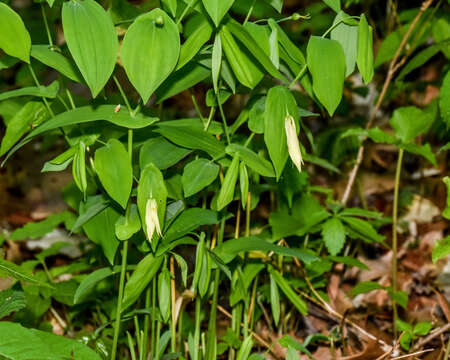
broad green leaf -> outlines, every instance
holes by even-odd
[[[170,284],[170,280],[171,276],[167,268],[167,266],[163,266],[162,270],[159,274],[158,279],[158,300],[160,311],[162,316],[163,322],[167,322],[169,320],[170,312],[170,303],[171,299]]]
[[[447,125],[447,128],[450,128],[450,71],[447,71],[442,84],[440,92],[440,98],[439,103],[440,113],[442,118]]]
[[[70,164],[72,161],[77,148],[73,146],[53,159],[45,163],[41,171],[41,172],[62,171],[66,169]]]
[[[0,93],[0,101],[15,97],[24,96],[32,96],[50,98],[55,98],[59,90],[59,84],[56,80],[49,85],[50,86],[29,87],[8,91]]]
[[[121,49],[121,56],[124,67],[128,77],[142,98],[145,104],[154,92],[176,67],[180,52],[180,42],[178,28],[171,18],[162,9],[155,9],[150,12],[139,16],[128,29],[125,35]]]
[[[234,38],[227,24],[220,27],[220,36],[224,52],[233,72],[240,83],[249,88],[252,89],[262,80],[263,74],[257,65],[256,66],[257,61],[246,47],[238,43]],[[267,55],[263,54],[266,58]]]
[[[30,57],[31,41],[30,36],[22,20],[18,14],[3,2],[0,2],[0,48],[7,54],[29,63],[30,61]]]
[[[0,333],[8,335],[0,337],[0,355],[8,359],[23,360],[69,359],[100,360],[101,358],[95,351],[78,341],[53,334],[54,333],[26,328],[17,323],[7,322],[0,322]]]
[[[328,250],[331,255],[337,255],[342,249],[345,243],[345,229],[341,221],[338,218],[334,217],[325,222],[322,226],[322,235],[324,239],[325,244]]]
[[[205,43],[211,38],[212,31],[213,29],[210,23],[207,19],[200,15],[198,15],[199,23],[197,23],[195,29],[186,40],[181,47],[180,54],[176,70],[178,70],[188,63],[200,50]]]
[[[73,219],[74,215],[68,211],[64,211],[64,212],[53,214],[49,216],[44,220],[37,222],[31,222],[25,225],[24,227],[14,230],[9,237],[10,240],[15,241],[20,241],[30,239],[36,239],[42,237],[46,234],[49,233],[62,223],[68,221],[66,220]]]
[[[81,141],[78,145],[77,150],[74,155],[72,167],[72,173],[74,181],[78,188],[83,194],[84,198],[86,197],[87,185],[86,161],[86,148],[85,143]]]
[[[186,156],[192,152],[190,150],[176,146],[162,137],[156,137],[148,140],[144,143],[140,151],[139,163],[142,170],[147,164],[152,163],[161,170],[167,169],[176,164]]]
[[[217,210],[221,210],[233,200],[236,185],[239,171],[239,156],[234,156],[232,161],[225,175],[219,194],[217,198]]]
[[[2,156],[12,148],[17,141],[33,127],[38,125],[45,121],[49,116],[47,111],[41,101],[30,101],[25,104],[14,116],[8,123],[7,126],[6,131],[1,141],[0,150],[0,156]]]
[[[251,236],[249,237],[244,237],[225,241],[223,244],[219,245],[214,249],[214,253],[222,259],[224,263],[228,263],[231,261],[241,252],[260,251],[269,252],[273,251],[274,253],[286,256],[295,257],[306,263],[310,263],[316,260],[316,256],[299,249],[289,248],[284,247],[273,244],[255,236]]]
[[[337,13],[339,13],[341,9],[340,0],[323,0],[323,2],[329,6],[331,8]]]
[[[394,301],[404,308],[402,309],[407,310],[408,301],[409,301],[408,297],[408,293],[404,291],[399,291],[393,292],[391,287],[386,288],[386,289],[389,295],[392,299]]]
[[[290,347],[288,347],[288,349],[286,353],[286,360],[300,360],[300,357],[298,353],[294,348]]]
[[[272,315],[274,320],[275,325],[279,326],[278,325],[280,316],[280,298],[277,284],[276,283],[272,274],[270,276],[270,302],[272,311]]]
[[[108,267],[98,269],[92,272],[86,277],[82,280],[75,293],[74,298],[74,304],[78,304],[84,301],[87,296],[96,285],[103,280],[115,274],[120,273],[121,267],[116,265],[113,269]]]
[[[53,50],[49,45],[32,45],[31,50],[31,56],[42,63],[56,70],[63,75],[72,80],[80,83],[84,83],[81,75],[73,62],[57,51]]]
[[[141,223],[138,211],[136,204],[131,204],[128,212],[124,215],[119,218],[115,224],[115,231],[116,237],[120,240],[127,240],[130,238],[141,229]]]
[[[8,289],[0,291],[0,319],[4,318],[12,313],[22,309],[26,307],[25,296],[22,291],[16,291],[12,289]]]
[[[204,7],[216,26],[217,28],[220,23],[222,19],[229,10],[233,4],[235,0],[202,0]]]
[[[98,198],[94,198],[96,199],[92,199],[82,213],[80,213],[75,223],[72,227],[71,232],[76,232],[85,224],[91,219],[97,215],[109,206],[111,205],[104,199]]]
[[[432,24],[432,33],[435,43],[438,43],[441,50],[446,57],[450,59],[450,42],[448,41],[450,38],[450,20],[446,11],[441,17],[437,19],[433,19]]]
[[[7,69],[15,65],[20,61],[19,59],[8,55],[5,55],[0,57],[0,70]]]
[[[100,4],[93,0],[75,0],[63,3],[62,14],[62,22],[64,34],[68,47],[79,69],[91,91],[94,98],[99,94],[109,79],[114,69],[116,61],[118,49],[118,41],[115,29],[111,18],[107,12],[102,8]]]
[[[372,28],[368,23],[364,14],[362,14],[360,18],[358,29],[358,39],[357,56],[356,60],[357,62],[358,68],[366,85],[372,80],[374,74],[373,57],[373,32]]]
[[[348,25],[342,22],[338,25],[331,31],[330,38],[339,42],[343,48],[346,60],[346,70],[345,77],[349,76],[354,70],[357,57],[358,33],[358,28],[355,26]],[[344,18],[349,16],[342,11],[340,11],[336,16],[334,20],[333,25],[341,21]]]
[[[176,16],[177,8],[177,0],[162,0],[161,4],[163,5],[164,9],[168,9],[169,10],[172,17],[174,17]]]
[[[44,287],[52,287],[47,284],[40,281],[36,278],[29,272],[24,270],[19,266],[9,261],[0,258],[0,277],[8,276],[17,280],[27,283]]]
[[[274,166],[277,179],[279,179],[286,163],[288,157],[288,153],[285,126],[285,120],[287,115],[291,115],[297,122],[299,118],[297,105],[294,97],[288,89],[282,86],[277,86],[270,89],[267,96],[264,119],[264,140],[269,153],[270,158]]]
[[[143,258],[138,264],[136,268],[126,283],[124,291],[124,297],[122,303],[122,312],[126,309],[136,301],[148,285],[153,278],[157,273],[163,261],[164,257],[162,256],[155,257],[154,255],[150,253]]]
[[[413,331],[415,335],[424,336],[428,334],[432,328],[433,326],[431,322],[427,321],[422,321],[424,322],[420,322],[415,325]]]
[[[174,253],[172,253],[173,256],[177,262],[178,266],[180,267],[181,273],[182,282],[184,287],[187,287],[187,275],[188,267],[187,263],[184,259],[183,257],[178,254]]]
[[[238,351],[236,358],[236,360],[246,360],[249,358],[253,345],[253,340],[252,335],[248,335],[244,340],[241,345],[241,346]],[[218,0],[216,1],[220,1],[222,0]]]
[[[337,41],[315,36],[311,36],[307,48],[307,61],[308,67],[313,79],[313,90],[318,99],[324,106],[332,117],[342,97],[344,81],[346,69],[346,61],[344,52],[341,44]]]
[[[200,191],[204,188],[212,183],[217,177],[219,173],[219,166],[213,162],[205,159],[200,158],[193,161],[187,164],[184,168],[182,179],[183,188],[185,198],[193,195]]]
[[[341,220],[347,224],[352,230],[365,240],[372,242],[383,242],[386,237],[377,233],[377,232],[369,222],[357,218],[351,217],[342,217]]]
[[[146,214],[147,202],[151,199],[155,199],[157,204],[157,211],[160,227],[163,228],[166,207],[167,195],[167,191],[161,171],[153,164],[149,164],[142,170],[137,191],[137,202],[143,228],[146,235],[147,235],[147,229]],[[157,239],[158,235],[155,230],[153,237],[150,241]]]
[[[122,206],[122,208],[126,208],[131,191],[133,179],[132,167],[129,154],[122,143],[115,139],[110,139],[106,145],[96,150],[94,164],[96,172],[102,184],[109,196]]]
[[[307,305],[305,301],[297,294],[286,279],[276,270],[270,266],[268,271],[282,291],[301,314],[306,315],[307,313]]]
[[[274,8],[280,13],[282,12],[283,4],[283,0],[262,0],[264,1],[270,5]]]
[[[394,130],[397,137],[404,143],[408,143],[421,134],[426,133],[432,124],[433,120],[433,116],[429,113],[421,110],[413,106],[409,106],[407,107],[400,107],[395,110],[390,120],[390,124]]]
[[[269,38],[270,54],[270,58],[272,62],[276,69],[279,69],[280,64],[279,49],[278,28],[275,24],[276,24],[275,19],[274,21],[271,17],[268,22],[269,25],[271,29],[271,33]]]
[[[306,339],[303,344],[293,338],[292,336],[288,335],[284,335],[279,341],[280,345],[288,349],[300,351],[306,354],[310,359],[314,360],[314,359],[311,353],[307,350],[306,345],[307,347]]]
[[[185,90],[190,88],[208,78],[211,74],[210,68],[196,61],[192,61],[175,72],[170,75],[155,92],[159,103]]]
[[[365,282],[361,282],[356,285],[350,292],[350,296],[355,296],[360,294],[367,293],[374,290],[385,289],[385,287],[381,285],[376,282],[371,281],[367,281]]]
[[[105,256],[112,265],[115,257],[119,242],[115,235],[115,224],[120,215],[113,207],[108,206],[89,219],[83,226],[83,229],[89,239],[102,247]],[[91,207],[99,205],[102,206],[105,200],[100,194],[99,196],[88,197],[86,203],[82,202],[80,204],[80,215],[82,215],[89,211]]]
[[[213,45],[212,56],[212,77],[214,90],[215,94],[218,94],[219,92],[218,86],[218,82],[220,74],[222,59],[222,45],[219,33],[217,33],[215,37],[215,40]]]
[[[166,138],[176,144],[185,148],[201,150],[206,152],[213,158],[221,158],[225,153],[225,146],[212,135],[193,126],[188,127],[186,126],[180,126],[171,124],[171,122],[158,123],[158,132]]]
[[[393,58],[395,53],[398,48],[405,33],[410,25],[407,24],[392,32],[385,37],[377,51],[376,56],[374,62],[374,67],[376,68],[381,65]]]
[[[438,241],[437,241],[433,249],[432,256],[432,260],[434,263],[440,259],[445,258],[449,255],[450,255],[450,236],[448,236],[443,239]]]
[[[265,109],[266,97],[261,97],[252,104],[248,114],[248,128],[253,132],[257,134],[264,134],[264,115]]]
[[[431,148],[430,144],[418,145],[414,143],[404,143],[399,145],[399,147],[410,153],[422,156],[434,165],[436,166],[437,165],[436,158]]]
[[[229,144],[226,149],[227,154],[233,156],[238,155],[239,157],[245,164],[258,173],[263,176],[270,177],[275,177],[275,175],[272,164],[270,162],[256,154],[256,153],[244,146],[237,144]]]
[[[115,112],[116,105],[101,105],[97,107],[91,106],[85,106],[61,113],[57,115],[32,131],[11,150],[3,163],[16,151],[35,137],[51,130],[66,126],[96,121],[107,121],[115,125],[133,129],[143,128],[152,124],[158,120],[157,118],[147,117],[141,114],[131,117],[128,112],[124,111]]]
[[[199,208],[189,208],[176,217],[176,218],[166,231],[164,235],[163,244],[170,242],[180,238],[189,233],[194,231],[199,227],[205,225],[210,225],[217,224],[219,221],[217,212],[210,210]]]

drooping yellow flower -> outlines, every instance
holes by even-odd
[[[285,128],[287,141],[288,151],[291,159],[294,164],[297,168],[300,173],[302,171],[302,167],[303,161],[301,152],[294,118],[288,114],[285,119]]]
[[[155,230],[159,236],[162,236],[158,215],[158,207],[157,202],[155,199],[151,198],[147,201],[146,205],[146,209],[145,218],[147,234],[149,240],[151,243]]]

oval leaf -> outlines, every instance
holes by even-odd
[[[31,41],[30,36],[20,16],[7,5],[0,1],[0,48],[7,54],[11,56],[16,57],[28,63],[30,62],[30,57]]]
[[[372,80],[374,74],[373,55],[373,46],[372,27],[368,25],[368,23],[364,14],[362,14],[360,20],[358,28],[358,35],[357,62],[358,68],[366,85]]]
[[[204,6],[206,10],[216,26],[218,26],[220,23],[222,19],[231,7],[233,4],[235,0],[202,0]]]
[[[171,18],[162,9],[156,9],[146,14],[139,16],[129,28],[124,38],[121,50],[121,56],[124,67],[128,77],[144,101],[145,104],[158,87],[170,74],[176,67],[180,51],[180,42],[178,28]]]
[[[219,172],[219,166],[212,162],[205,159],[198,159],[193,161],[186,165],[183,172],[182,181],[184,193],[185,197],[188,197],[198,192],[204,188],[209,185],[216,179]]]

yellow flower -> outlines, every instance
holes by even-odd
[[[285,119],[285,128],[287,141],[288,151],[291,159],[294,164],[297,168],[300,173],[303,170],[301,169],[303,162],[304,164],[302,157],[294,118],[288,114]]]
[[[149,240],[151,243],[155,230],[159,236],[162,236],[158,215],[158,208],[156,200],[152,198],[151,198],[147,201],[146,205],[146,209],[145,218],[147,234]]]

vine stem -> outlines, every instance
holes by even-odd
[[[398,207],[399,187],[400,183],[401,173],[404,151],[403,149],[399,149],[395,179],[395,181],[393,207],[392,237],[392,290],[394,294],[397,290],[397,254],[398,242],[397,235],[398,213]],[[392,296],[392,303],[394,319],[393,324],[393,330],[395,339],[397,335],[397,327],[396,323],[398,318],[397,306],[394,298]]]
[[[418,13],[414,19],[403,37],[399,46],[396,51],[392,60],[389,66],[388,73],[385,79],[381,92],[375,105],[370,114],[368,123],[366,125],[366,129],[370,129],[372,127],[373,123],[385,97],[390,84],[396,72],[406,61],[408,54],[407,54],[399,61],[400,56],[407,43],[408,40],[413,30],[426,10],[431,6],[433,0],[424,0]],[[344,205],[347,203],[360,166],[363,160],[364,148],[364,139],[358,151],[356,161],[349,175],[349,178],[343,195],[341,201]]]

